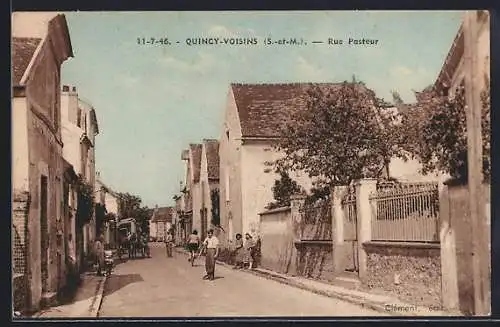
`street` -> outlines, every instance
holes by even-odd
[[[166,258],[164,244],[152,243],[151,248],[152,258],[138,258],[118,264],[106,283],[103,300],[98,317],[213,317],[246,316],[379,316],[383,313],[359,307],[350,303],[320,295],[219,265],[216,268],[216,279],[212,281],[203,280],[204,270],[204,258],[198,258],[193,268],[184,254],[174,252],[174,258]]]

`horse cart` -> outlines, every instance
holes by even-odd
[[[126,253],[128,254],[128,258],[136,258],[138,254],[141,254],[144,258],[147,253],[146,249],[147,245],[145,246],[143,241],[142,232],[140,227],[134,218],[127,218],[119,221],[117,225],[117,228],[119,236],[119,243],[118,256],[121,260],[122,255]]]

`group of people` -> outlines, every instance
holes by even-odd
[[[245,241],[243,241],[242,235],[238,233],[236,236],[234,254],[235,261],[235,265],[233,269],[241,269],[248,268],[252,269],[257,267],[258,259],[260,252],[260,238],[254,239],[250,233],[245,233]]]
[[[202,279],[214,280],[214,276],[216,261],[220,250],[219,241],[214,234],[214,230],[210,229],[207,233],[206,239],[202,242],[200,248],[200,238],[197,231],[194,230],[187,240],[187,246],[190,253],[189,261],[194,262],[195,258],[205,252],[205,264],[206,274]],[[239,232],[236,236],[236,245],[232,254],[235,259],[235,265],[233,269],[256,268],[260,251],[260,238],[254,239],[250,233],[245,233],[245,243],[242,236]]]

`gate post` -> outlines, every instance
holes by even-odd
[[[332,251],[334,266],[335,275],[337,275],[345,270],[345,255],[344,232],[344,211],[342,205],[342,198],[345,196],[347,188],[346,186],[334,186],[331,190],[331,199],[332,203],[331,207],[332,213],[331,211],[332,223],[331,225],[332,229]]]
[[[291,247],[292,251],[290,259],[290,265],[288,271],[289,275],[297,275],[299,268],[299,253],[296,246],[296,242],[301,240],[302,236],[303,224],[303,214],[301,211],[304,205],[305,201],[305,196],[300,194],[298,195],[292,195],[290,198],[290,204],[291,212],[290,216],[291,224],[291,236],[292,245]]]
[[[363,245],[366,242],[371,241],[372,236],[371,233],[372,208],[370,203],[369,196],[371,193],[376,191],[376,187],[377,179],[362,179],[355,182],[356,195],[357,221],[357,235],[358,253],[359,277],[362,282],[365,282],[367,278],[367,261],[368,257]]]

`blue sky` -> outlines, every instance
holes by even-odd
[[[76,12],[66,13],[75,57],[64,64],[62,72],[63,83],[76,86],[81,98],[96,107],[100,131],[96,141],[96,169],[100,171],[103,181],[118,191],[139,195],[148,206],[173,204],[172,196],[178,192],[179,181],[183,179],[183,164],[180,158],[182,149],[205,138],[219,138],[229,84],[233,82],[253,83],[292,82],[337,82],[351,79],[354,74],[381,97],[392,101],[390,90],[398,90],[405,101],[414,101],[412,90],[420,90],[434,82],[461,22],[462,12],[321,12]],[[259,44],[252,46],[188,46],[185,42],[186,38],[211,36],[226,37],[257,37]],[[338,39],[361,38],[379,39],[377,46],[330,46],[326,44],[310,44],[314,40],[326,41],[330,37]],[[296,37],[310,42],[305,46],[265,46],[262,41],[269,36],[273,39]],[[140,37],[160,39],[166,37],[175,45],[139,45],[136,39]]]

